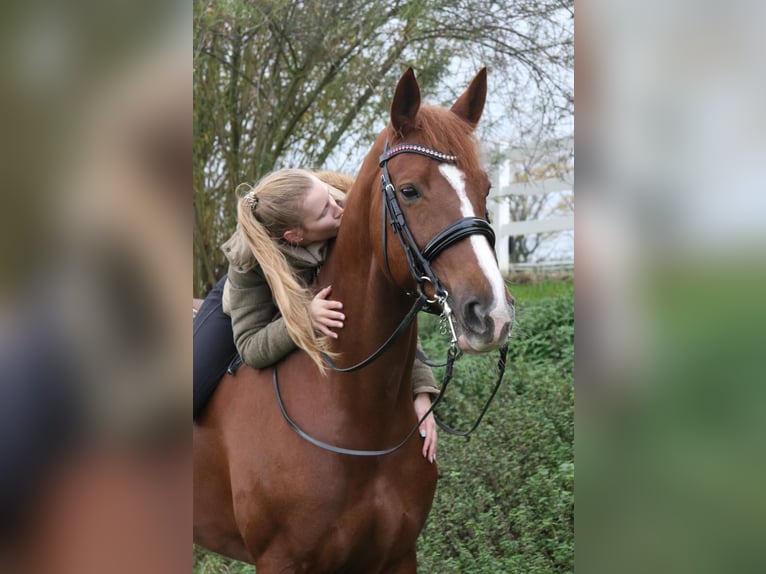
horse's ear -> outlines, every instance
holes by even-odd
[[[476,127],[482,114],[486,98],[487,90],[487,68],[483,67],[476,75],[467,89],[458,99],[452,107],[451,111],[469,123],[474,128]]]
[[[391,107],[391,122],[394,129],[402,138],[412,128],[421,103],[421,95],[419,86],[412,68],[410,67],[402,76],[397,85]]]

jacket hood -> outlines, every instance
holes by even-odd
[[[307,246],[296,246],[279,240],[278,248],[286,257],[291,266],[298,270],[303,270],[320,266],[324,261],[327,249],[327,241],[314,243]],[[259,265],[246,240],[238,225],[236,231],[221,247],[230,264],[237,272],[246,273]]]

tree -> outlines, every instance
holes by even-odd
[[[194,7],[194,111],[195,129],[194,158],[195,211],[194,244],[194,293],[202,296],[225,271],[225,260],[218,248],[235,227],[235,190],[240,183],[254,181],[275,168],[290,165],[317,168],[335,167],[359,155],[385,123],[393,86],[406,66],[414,66],[423,92],[430,93],[468,57],[478,60],[470,73],[485,64],[495,65],[507,84],[535,85],[542,106],[571,106],[571,88],[561,79],[572,64],[572,32],[565,24],[572,11],[572,1],[512,0],[506,2],[470,0],[439,2],[432,0],[339,0],[331,3],[318,0],[196,0]],[[444,93],[445,101],[454,95]]]

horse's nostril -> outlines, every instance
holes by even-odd
[[[485,307],[476,299],[472,299],[465,304],[464,309],[464,317],[466,325],[469,329],[478,334],[483,334],[489,327],[488,315]]]

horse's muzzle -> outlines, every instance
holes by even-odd
[[[458,338],[458,345],[461,350],[467,353],[481,353],[497,349],[505,343],[509,335],[514,320],[515,308],[513,300],[505,301],[498,305],[493,300],[492,304],[485,304],[476,298],[471,298],[463,304],[460,310],[459,323],[461,328],[461,332]]]

